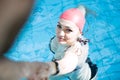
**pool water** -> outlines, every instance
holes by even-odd
[[[53,58],[53,54],[49,49],[49,42],[51,37],[55,35],[55,28],[58,21],[61,13],[66,10],[73,7],[76,7],[81,4],[86,6],[90,11],[86,17],[86,22],[84,31],[84,35],[89,39],[90,39],[90,45],[89,56],[92,60],[93,62],[97,64],[99,69],[98,72],[98,80],[120,80],[120,32],[120,0],[72,0],[36,0],[36,1],[30,16],[24,27],[21,31],[12,47],[6,55],[7,57],[16,61],[31,61],[29,62],[36,61],[42,61],[44,62],[49,61]],[[58,79],[61,80],[70,80],[66,77],[62,77]]]

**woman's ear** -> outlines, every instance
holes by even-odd
[[[80,41],[80,39],[82,36],[81,32],[80,34],[79,32],[77,39],[77,41]]]

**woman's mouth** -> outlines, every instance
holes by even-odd
[[[62,37],[58,37],[58,41],[61,42],[66,40]]]

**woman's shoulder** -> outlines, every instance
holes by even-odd
[[[55,51],[57,47],[57,41],[56,36],[53,36],[50,41],[49,43],[49,47],[52,52],[55,53]]]

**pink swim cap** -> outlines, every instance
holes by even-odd
[[[80,8],[75,8],[69,9],[62,13],[60,17],[60,19],[62,19],[70,21],[77,25],[77,26],[80,30],[81,33],[84,27],[85,21],[85,8],[82,6],[78,7]]]

